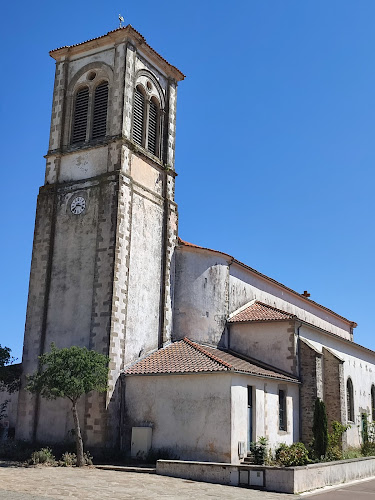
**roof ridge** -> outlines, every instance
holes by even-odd
[[[234,263],[245,268],[251,272],[264,279],[271,282],[280,287],[288,291],[294,295],[300,298],[304,301],[326,311],[331,314],[339,318],[349,324],[353,328],[357,327],[357,323],[348,319],[329,308],[309,298],[305,297],[301,294],[291,288],[259,271],[240,261],[231,255],[227,253],[217,250],[206,247],[203,247],[186,241],[179,237],[178,238],[178,245],[183,246],[190,247],[208,251],[220,254],[231,259],[231,264]]]
[[[249,305],[248,307],[252,307],[252,305],[257,304],[259,304],[267,308],[271,309],[280,313],[285,314],[291,317],[292,318],[297,318],[298,320],[298,316],[296,315],[275,307],[260,301],[256,300],[254,303],[254,304]]]
[[[204,347],[192,341],[186,337],[184,337],[183,341],[203,354],[222,365],[231,370],[233,369],[233,365],[230,364],[221,359],[207,351]]]

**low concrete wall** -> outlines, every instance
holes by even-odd
[[[279,467],[247,465],[235,465],[223,463],[177,461],[165,460],[158,460],[156,467],[157,474],[199,481],[237,486],[243,486],[285,493],[300,493],[331,485],[335,485],[359,479],[375,476],[375,457],[367,457],[365,458],[315,464],[306,466],[285,468]]]

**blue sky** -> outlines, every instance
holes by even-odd
[[[298,291],[309,290],[312,299],[359,323],[354,340],[375,350],[374,319],[374,231],[375,99],[375,2],[371,0],[241,0],[229,2],[207,0],[143,2],[92,1],[34,2],[32,6],[22,0],[2,6],[1,44],[3,48],[0,85],[2,201],[0,260],[0,343],[11,347],[15,356],[21,359],[36,200],[39,186],[43,184],[45,163],[43,155],[47,153],[54,71],[54,62],[48,55],[49,50],[99,36],[117,27],[119,11],[137,29],[158,52],[188,76],[179,86],[176,159],[177,181],[176,194],[180,217],[179,233],[183,239],[229,253],[254,268]]]

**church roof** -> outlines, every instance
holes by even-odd
[[[321,309],[339,318],[348,324],[353,328],[357,327],[357,323],[346,318],[342,316],[330,309],[322,305],[290,288],[274,279],[258,271],[253,268],[236,259],[232,256],[226,253],[216,250],[204,247],[187,242],[183,240],[179,236],[178,241],[180,246],[195,249],[211,252],[221,255],[229,260],[229,264],[233,263],[248,270],[252,273],[268,281],[300,298],[300,299]]]
[[[181,374],[185,374],[215,372],[233,372],[250,374],[256,376],[283,380],[293,382],[298,382],[297,378],[280,372],[275,369],[271,369],[249,359],[232,352],[225,351],[217,348],[206,346],[196,343],[185,337],[183,340],[172,343],[161,349],[140,360],[125,370],[125,375]]]
[[[294,315],[286,312],[258,301],[255,301],[254,303],[246,307],[242,308],[231,316],[228,321],[230,323],[244,322],[255,321],[278,321],[295,319],[297,317]]]

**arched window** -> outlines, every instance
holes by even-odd
[[[92,132],[92,138],[95,139],[105,137],[106,133],[107,118],[108,96],[108,82],[103,82],[96,87],[94,94],[94,107],[93,111]]]
[[[88,87],[84,87],[77,92],[75,97],[74,112],[73,122],[72,139],[71,143],[77,144],[85,141],[87,132],[88,106],[89,102],[89,91]]]
[[[144,145],[144,129],[145,107],[145,97],[139,86],[135,90],[134,101],[133,124],[133,141],[140,145]]]
[[[71,144],[76,145],[87,142],[92,139],[94,140],[106,137],[107,125],[108,95],[108,81],[103,81],[94,87],[96,74],[94,71],[88,79],[88,85],[77,91],[74,101],[73,120],[72,127]]]
[[[147,148],[153,155],[157,155],[158,131],[158,125],[159,107],[155,98],[152,98],[150,102],[149,108],[148,127],[148,135]]]
[[[347,420],[351,422],[354,422],[354,397],[352,380],[349,377],[347,380]]]
[[[162,109],[160,102],[160,93],[155,82],[151,83],[150,77],[141,74],[140,81],[136,86],[134,93],[133,118],[133,125],[132,136],[135,143],[141,146],[155,156],[160,157],[161,143],[161,131]]]
[[[372,383],[371,390],[371,415],[372,421],[375,421],[375,385],[373,384]]]

